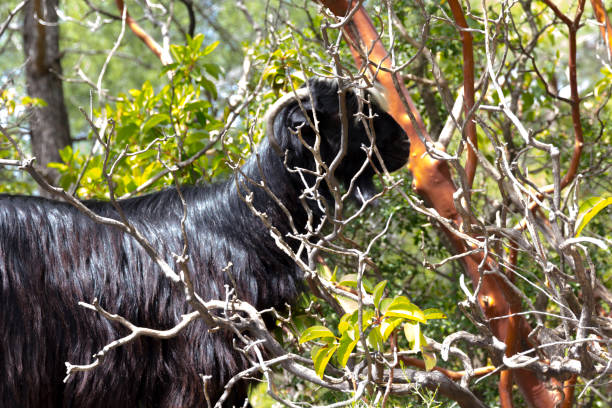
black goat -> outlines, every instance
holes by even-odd
[[[0,332],[3,336],[0,358],[3,375],[0,379],[0,407],[15,407],[197,407],[206,405],[201,374],[212,376],[207,389],[213,404],[220,396],[229,378],[248,367],[247,359],[232,346],[232,335],[223,331],[210,332],[201,320],[195,321],[172,340],[142,338],[110,352],[100,366],[91,371],[74,374],[64,385],[65,362],[87,363],[100,348],[127,333],[126,329],[76,305],[97,298],[104,309],[123,316],[136,325],[162,329],[172,328],[189,309],[182,291],[174,288],[134,238],[113,227],[97,224],[69,204],[36,197],[0,195]],[[284,235],[291,231],[287,215],[267,192],[252,183],[263,180],[289,213],[296,228],[305,229],[307,212],[299,198],[306,182],[314,182],[315,159],[303,143],[314,144],[316,132],[306,123],[313,120],[313,107],[319,122],[322,161],[330,165],[340,149],[342,129],[337,85],[334,81],[309,81],[313,102],[301,92],[301,108],[295,98],[285,97],[271,120],[274,134],[265,139],[232,180],[212,185],[180,188],[188,207],[185,228],[190,247],[188,265],[193,274],[195,290],[205,299],[225,299],[225,285],[234,286],[237,296],[258,308],[280,307],[295,300],[301,289],[303,275],[291,258],[278,248],[266,227],[246,205],[241,194],[252,190],[254,207],[267,213],[268,219]],[[172,266],[172,253],[181,253],[183,241],[180,223],[184,208],[175,188],[118,202],[129,220]],[[378,150],[388,171],[398,170],[408,159],[409,144],[404,132],[389,115],[373,102],[373,129]],[[335,178],[347,187],[367,158],[362,146],[372,144],[361,121],[353,116],[358,110],[358,96],[351,90],[346,95],[348,145],[346,155],[335,171]],[[372,194],[374,170],[370,164],[353,182],[357,198]],[[247,394],[247,383],[236,384],[224,406],[242,406]],[[85,205],[101,216],[120,219],[115,209],[107,202],[89,201]],[[321,183],[321,195],[331,198],[325,183]],[[312,200],[306,207],[319,208]],[[302,173],[288,169],[303,168]]]

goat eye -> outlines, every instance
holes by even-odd
[[[307,124],[306,123],[304,120],[300,120],[298,121],[291,121],[290,126],[293,130],[296,130],[301,127]]]

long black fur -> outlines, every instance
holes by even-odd
[[[201,321],[193,322],[175,338],[168,340],[143,338],[112,351],[95,370],[75,374],[64,385],[65,361],[82,364],[91,362],[92,355],[109,342],[127,334],[126,330],[93,312],[78,306],[76,302],[98,298],[102,307],[121,315],[137,325],[161,329],[171,328],[188,309],[182,292],[161,276],[159,269],[134,239],[115,228],[96,223],[66,203],[35,197],[0,195],[0,332],[3,338],[0,348],[0,406],[8,408],[77,407],[197,407],[206,405],[200,374],[211,375],[207,391],[214,404],[230,377],[249,366],[243,356],[232,347],[232,335],[222,331],[210,333]],[[280,250],[261,221],[255,217],[239,196],[235,178],[218,184],[182,188],[188,211],[186,229],[190,246],[188,266],[193,273],[195,289],[205,299],[225,299],[224,285],[236,286],[236,294],[259,309],[282,306],[294,301],[302,287],[302,274],[291,259]],[[180,225],[183,207],[175,189],[164,191],[119,202],[129,220],[172,265],[172,253],[180,253],[183,243]],[[287,170],[282,159],[266,138],[259,147],[259,160],[252,154],[240,171],[255,181],[263,179],[291,213],[296,227],[304,228],[307,214],[298,198],[304,186],[298,174]],[[310,81],[315,109],[320,123],[323,159],[330,164],[339,148],[341,129],[338,107],[337,85],[328,81]],[[276,139],[291,166],[314,169],[313,157],[291,130],[306,122],[304,114],[296,102],[281,111],[274,121]],[[387,168],[392,171],[401,167],[408,158],[409,143],[401,128],[380,107],[374,106],[376,142]],[[352,116],[357,110],[357,97],[350,91],[347,96],[349,149],[335,177],[347,184],[366,158],[361,145],[371,145],[362,124]],[[266,192],[251,185],[255,207],[267,213],[272,223],[284,234],[289,232],[288,220]],[[235,385],[226,406],[242,406],[247,392],[247,383]],[[86,202],[87,206],[100,215],[118,219],[116,212],[108,202]],[[364,195],[372,188],[373,169],[369,166],[356,183]],[[301,128],[303,139],[310,143],[314,140],[314,131],[306,125]],[[312,110],[311,101],[303,101],[306,110]],[[239,180],[249,186],[244,177],[238,175]]]

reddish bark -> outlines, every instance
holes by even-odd
[[[571,114],[574,131],[574,149],[570,164],[567,172],[560,183],[560,188],[563,189],[573,181],[577,173],[584,141],[581,123],[580,104],[581,100],[579,94],[577,82],[577,69],[576,65],[577,51],[577,32],[580,27],[580,20],[583,13],[586,0],[580,0],[573,20],[560,11],[560,9],[550,0],[542,0],[568,28],[569,33],[568,37],[569,43],[568,66],[570,86],[570,96]],[[551,192],[554,187],[551,187],[547,192]]]
[[[137,37],[146,44],[149,49],[159,58],[162,64],[166,65],[171,62],[165,55],[163,49],[151,36],[147,34],[129,14],[123,0],[116,0],[116,4],[122,16],[125,12],[125,19],[128,26]]]
[[[441,367],[435,366],[432,370],[438,371],[442,373],[447,377],[454,380],[459,380],[466,375],[466,371],[454,371]],[[404,364],[408,365],[422,369],[426,369],[425,363],[422,359],[404,356],[400,356],[399,358]],[[497,368],[493,366],[485,366],[473,370],[473,377],[479,377],[490,373]]]
[[[504,370],[500,373],[500,377],[498,385],[500,404],[501,408],[513,408],[514,406],[512,400],[512,387],[513,383],[512,378],[512,374],[511,370]]]
[[[451,178],[450,170],[446,162],[433,159],[427,152],[418,134],[428,138],[422,121],[398,75],[389,72],[390,62],[386,51],[369,17],[361,6],[353,15],[351,21],[344,25],[344,33],[352,47],[352,51],[358,66],[362,63],[364,57],[354,46],[362,43],[361,49],[369,50],[368,59],[373,72],[379,65],[383,70],[377,70],[376,79],[384,87],[389,105],[389,112],[404,129],[411,141],[411,153],[408,167],[413,175],[413,189],[442,216],[453,221],[457,227],[461,227],[461,218],[454,207],[453,194],[456,190]],[[511,303],[520,304],[504,281],[493,275],[485,275],[482,280],[482,284],[478,299],[487,317],[491,318],[511,313]],[[514,379],[531,406],[546,408],[553,407],[562,397],[556,392],[549,391],[545,383],[539,380],[534,373],[528,370],[520,369],[515,372]],[[527,321],[521,316],[516,316],[512,322],[508,319],[499,319],[491,321],[491,327],[495,335],[502,340],[508,339],[509,332],[516,335],[516,340],[510,338],[511,352],[523,350],[528,335],[530,331]],[[477,266],[482,260],[482,256],[463,257],[464,268],[475,286],[481,277]],[[348,5],[346,0],[321,0],[335,15],[342,17],[347,13]],[[461,238],[444,228],[444,232],[453,246],[455,253],[462,253],[469,249]],[[488,259],[486,266],[494,265],[493,260]]]
[[[463,47],[462,51],[463,57],[463,73],[464,77],[463,81],[464,93],[464,109],[466,117],[465,128],[465,133],[468,139],[474,147],[468,145],[468,153],[465,168],[469,187],[472,188],[478,162],[476,154],[474,149],[478,150],[478,144],[476,132],[476,124],[472,118],[473,113],[470,114],[474,106],[475,101],[474,76],[473,41],[470,31],[461,31]],[[460,4],[457,0],[449,0],[449,5],[456,23],[460,28],[465,29],[469,28]]]
[[[591,2],[597,21],[601,24],[600,28],[601,34],[605,41],[608,47],[609,52],[612,56],[612,25],[604,7],[602,0],[591,0]]]

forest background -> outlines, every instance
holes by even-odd
[[[228,178],[264,135],[263,117],[269,105],[311,77],[323,76],[357,84],[378,75],[389,99],[391,112],[408,132],[416,155],[406,170],[377,178],[378,187],[387,190],[375,205],[362,209],[349,202],[341,250],[322,250],[311,282],[319,296],[308,292],[288,318],[279,318],[277,338],[285,352],[301,356],[300,364],[317,375],[305,377],[277,363],[258,367],[267,381],[253,391],[252,405],[345,403],[360,406],[525,406],[610,406],[612,274],[610,259],[611,227],[612,29],[603,1],[371,1],[348,7],[341,1],[211,1],[205,0],[112,2],[36,0],[10,1],[0,4],[0,192],[54,196],[40,184],[49,183],[80,199],[123,198],[181,184],[209,183]],[[349,374],[361,362],[381,369],[380,376]],[[352,381],[353,387],[336,386],[340,380]]]

